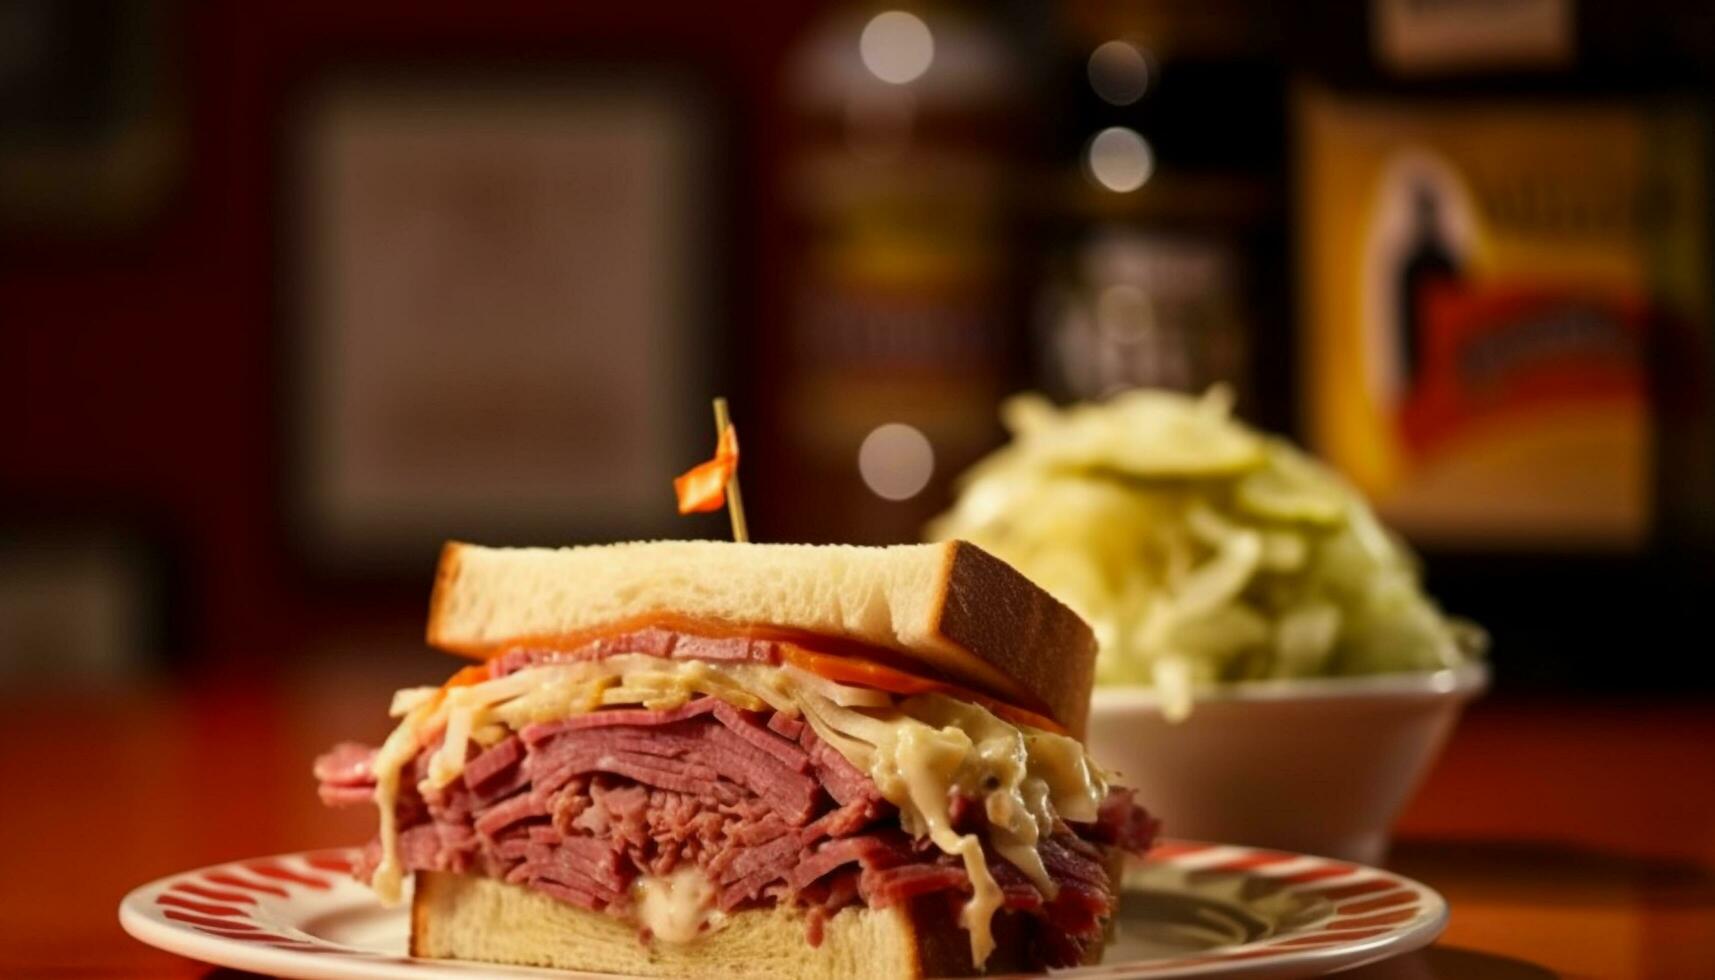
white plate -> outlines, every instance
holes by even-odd
[[[1448,906],[1433,889],[1385,871],[1333,860],[1251,848],[1168,841],[1128,870],[1116,937],[1102,965],[1055,973],[1056,978],[1308,977],[1393,956],[1429,944],[1445,927]],[[610,978],[599,975],[420,960],[405,955],[408,926],[404,907],[385,909],[347,873],[356,851],[319,851],[237,862],[173,875],[135,889],[120,903],[119,922],[133,937],[168,951],[222,966],[293,978],[402,978],[408,980],[481,976]]]

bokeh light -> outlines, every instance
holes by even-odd
[[[1113,105],[1123,106],[1135,103],[1146,93],[1151,81],[1151,72],[1148,59],[1138,47],[1129,42],[1117,39],[1103,43],[1093,51],[1087,63],[1087,74],[1091,87],[1100,98]]]
[[[1154,171],[1154,154],[1148,142],[1135,130],[1116,126],[1102,130],[1090,142],[1086,156],[1086,162],[1089,174],[1101,187],[1120,193],[1128,193],[1137,190],[1148,181]]]
[[[919,494],[927,485],[933,474],[935,463],[933,447],[925,435],[915,427],[900,423],[887,423],[872,430],[862,442],[858,456],[858,467],[864,483],[876,495],[888,500],[907,500]]]
[[[930,67],[934,58],[934,40],[928,25],[919,17],[908,12],[895,10],[878,14],[867,23],[862,32],[859,43],[860,56],[866,68],[880,80],[894,84],[907,84],[921,77]]]

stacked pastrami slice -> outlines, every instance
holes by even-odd
[[[854,903],[880,908],[920,899],[961,906],[972,890],[962,862],[903,832],[896,812],[870,780],[796,718],[768,711],[746,713],[714,697],[701,697],[672,710],[612,708],[526,728],[485,749],[474,748],[461,777],[441,789],[417,790],[437,745],[425,746],[405,773],[397,806],[400,858],[405,869],[479,874],[527,886],[582,908],[629,916],[631,883],[640,875],[663,876],[688,866],[700,869],[717,888],[716,907],[728,911],[788,902],[809,909],[809,940],[817,944],[824,917]],[[1006,897],[1000,917],[1015,919],[1036,967],[1076,965],[1103,942],[1103,930],[1117,900],[1116,851],[1143,853],[1157,827],[1123,789],[1112,791],[1091,824],[1063,824],[1038,848],[1055,888],[1051,896],[988,847],[988,867]],[[320,758],[315,766],[323,800],[331,805],[374,801],[373,750],[346,743]],[[986,834],[980,801],[962,797],[950,801],[957,831]],[[381,852],[376,841],[358,875],[367,878]]]

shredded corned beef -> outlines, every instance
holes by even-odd
[[[373,770],[374,749],[355,743],[341,743],[315,761],[313,773],[319,784],[319,795],[324,804],[336,806],[372,801],[376,775]]]
[[[421,751],[403,782],[398,808],[401,860],[405,868],[482,874],[536,889],[579,907],[628,914],[630,884],[639,874],[664,875],[687,863],[701,869],[718,888],[718,906],[726,911],[785,900],[809,908],[807,939],[819,944],[825,916],[857,902],[880,908],[937,894],[957,906],[972,890],[962,862],[906,835],[872,782],[797,719],[768,712],[745,712],[710,696],[672,710],[610,709],[526,728],[483,750],[474,746],[461,778],[442,789],[418,793],[434,744]],[[1027,947],[1041,968],[1074,965],[1099,943],[1116,898],[1107,872],[1112,848],[1138,853],[1147,848],[1156,826],[1123,789],[1113,791],[1092,823],[1063,826],[1039,848],[1057,892],[1047,897],[1023,873],[990,850],[988,864],[1006,899],[1002,912],[1028,931]],[[322,799],[333,806],[373,799],[373,751],[344,743],[316,761]],[[954,800],[955,825],[963,832],[983,833],[980,802]],[[380,854],[376,841],[358,874],[366,877]],[[497,675],[525,666],[507,656],[496,662]]]

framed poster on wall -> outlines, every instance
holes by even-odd
[[[708,398],[718,384],[715,303],[709,301],[707,186],[712,148],[696,90],[675,80],[634,75],[476,79],[438,75],[424,78],[352,78],[327,85],[309,103],[297,129],[287,219],[293,223],[293,461],[288,493],[311,559],[341,568],[423,561],[444,538],[545,544],[686,533],[672,507],[670,478],[708,449]]]
[[[1651,358],[1706,328],[1710,313],[1706,127],[1698,115],[1673,106],[1589,101],[1443,101],[1356,96],[1306,86],[1296,100],[1298,223],[1307,420],[1312,444],[1372,498],[1385,518],[1424,544],[1454,548],[1630,551],[1643,546],[1658,518],[1658,473],[1683,470],[1663,463],[1665,420]]]

